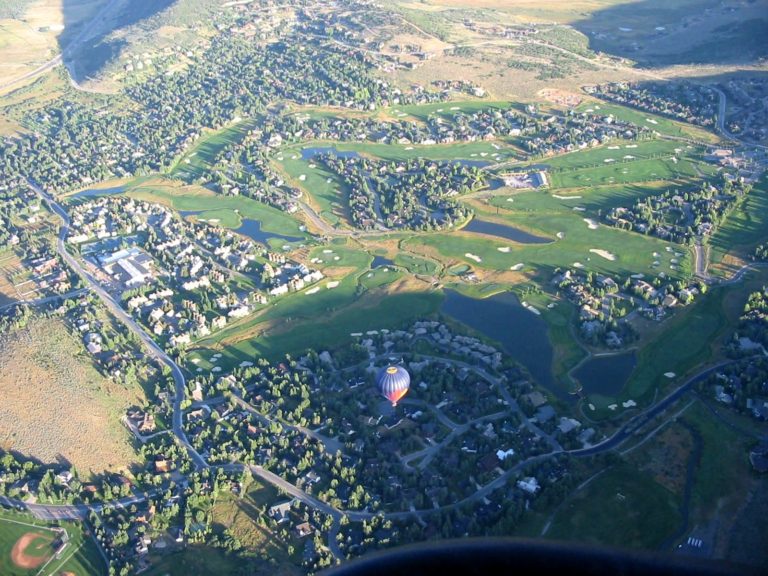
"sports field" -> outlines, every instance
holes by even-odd
[[[0,573],[4,576],[97,576],[106,573],[105,565],[90,537],[85,535],[81,526],[70,522],[64,523],[61,528],[54,527],[25,514],[8,511],[0,511]]]

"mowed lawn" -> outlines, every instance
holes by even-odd
[[[506,220],[509,225],[554,239],[550,244],[521,244],[498,237],[461,232],[420,236],[404,241],[406,247],[426,246],[450,262],[458,261],[473,267],[498,271],[506,271],[521,263],[528,269],[533,268],[540,281],[549,282],[556,267],[565,268],[578,264],[593,272],[625,277],[631,274],[642,273],[650,276],[662,271],[673,277],[684,277],[690,269],[689,255],[684,247],[674,247],[680,255],[677,264],[670,264],[673,253],[666,250],[669,244],[658,239],[599,224],[596,229],[591,229],[581,213],[555,211],[547,213],[532,212],[525,214],[507,215],[501,212],[495,219]],[[589,250],[604,250],[614,257],[612,261]],[[660,262],[659,267],[653,267],[654,260]]]
[[[636,549],[655,549],[679,527],[681,520],[678,502],[674,494],[656,482],[651,476],[625,464],[620,464],[605,472],[564,504],[558,511],[546,536],[552,539],[582,542],[587,544]]]

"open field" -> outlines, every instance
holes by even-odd
[[[4,576],[60,576],[65,574],[75,576],[98,576],[106,572],[103,562],[91,538],[85,534],[81,526],[70,522],[64,523],[63,527],[69,537],[69,541],[56,558],[54,546],[60,538],[59,532],[48,525],[26,514],[8,511],[0,511],[0,573]]]
[[[119,423],[119,418],[128,406],[142,402],[143,394],[140,389],[129,390],[102,377],[93,367],[83,347],[59,320],[32,319],[27,327],[4,335],[0,339],[0,396],[3,400],[0,410],[0,442],[5,450],[16,450],[25,455],[37,458],[44,462],[69,462],[77,468],[84,479],[91,473],[123,470],[138,458],[129,441],[129,433]]]
[[[596,479],[561,508],[555,516],[546,538],[574,540],[593,545],[606,545],[621,548],[654,549],[679,526],[680,518],[677,499],[671,492],[653,480],[651,476],[625,464],[619,464]]]

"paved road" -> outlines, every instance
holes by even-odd
[[[102,301],[109,311],[129,329],[140,338],[152,357],[169,368],[173,377],[175,385],[175,391],[173,411],[173,432],[180,444],[184,446],[195,465],[199,469],[207,468],[208,464],[192,446],[189,442],[183,429],[181,403],[185,396],[186,382],[184,375],[179,367],[151,337],[137,323],[132,317],[128,315],[114,298],[103,289],[98,281],[92,277],[66,249],[65,244],[69,229],[70,223],[69,217],[65,210],[37,185],[30,181],[29,183],[32,188],[62,220],[62,225],[57,242],[57,251],[67,263]]]
[[[42,305],[59,300],[63,300],[75,297],[88,292],[89,288],[84,288],[82,289],[75,290],[62,294],[58,294],[36,299],[21,300],[15,301],[5,305],[0,306],[0,310],[2,310],[19,305],[36,306]]]

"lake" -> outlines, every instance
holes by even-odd
[[[240,227],[235,230],[238,233],[249,237],[255,241],[266,245],[269,238],[278,238],[287,242],[297,242],[305,240],[305,238],[285,235],[273,232],[265,231],[261,229],[261,221],[254,219],[244,218]]]
[[[596,394],[615,397],[619,395],[637,363],[635,352],[627,352],[619,354],[594,357],[583,363],[573,374],[574,378],[582,385],[583,391],[587,394]]]
[[[125,191],[125,186],[116,186],[118,187],[88,189],[80,191],[67,197],[69,199],[73,199],[93,197],[111,195],[118,194]]]
[[[305,238],[285,235],[278,233],[261,230],[261,221],[254,219],[242,218],[241,226],[233,231],[248,237],[255,241],[266,245],[269,238],[278,238],[287,242],[297,242],[305,240]],[[203,219],[205,219],[204,214],[210,211],[200,210],[179,210],[178,213],[183,217],[203,215]]]
[[[534,235],[514,227],[507,225],[486,221],[476,219],[472,219],[469,224],[463,227],[464,231],[472,232],[499,237],[516,242],[524,244],[543,244],[553,242],[550,239]]]
[[[476,299],[465,296],[455,291],[446,290],[446,297],[440,310],[451,317],[501,344],[505,352],[517,362],[525,367],[538,384],[542,385],[558,397],[567,401],[573,400],[564,389],[555,381],[552,371],[553,348],[547,337],[547,325],[543,319],[524,308],[513,293],[506,292],[482,299]]]

